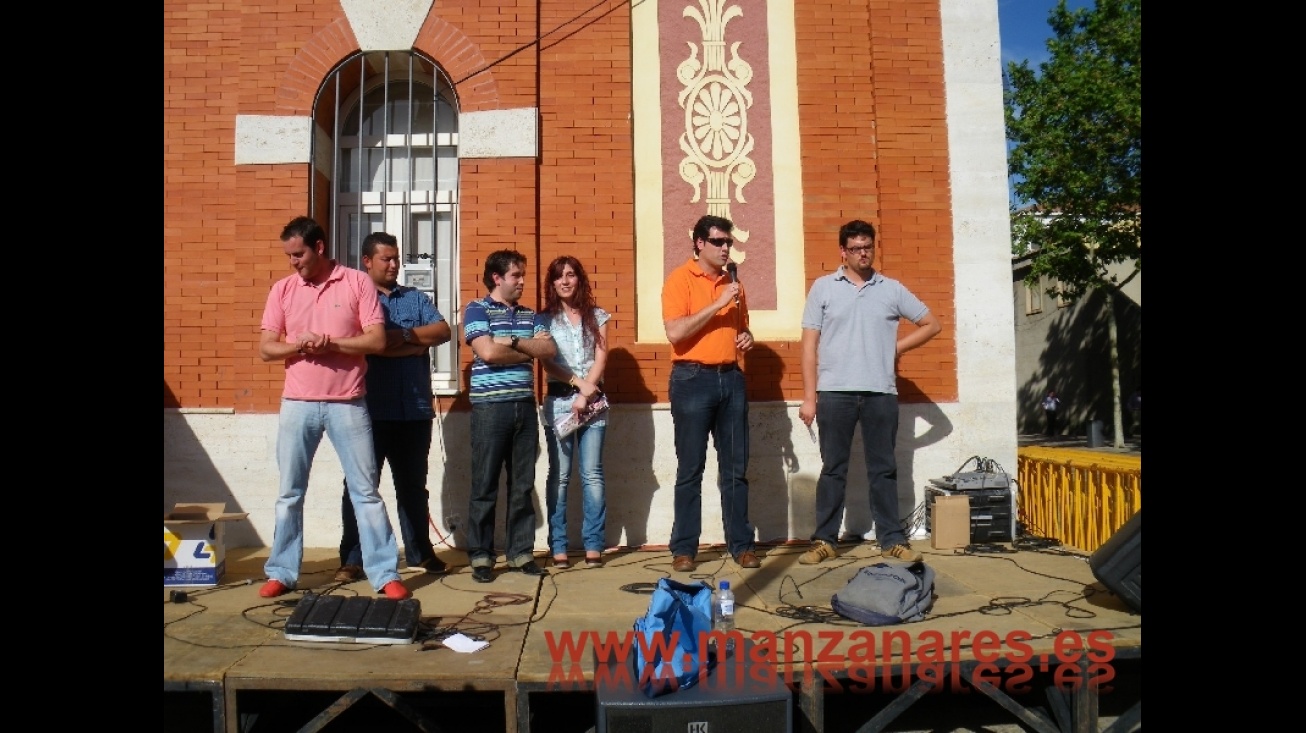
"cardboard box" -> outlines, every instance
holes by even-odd
[[[225,522],[247,518],[247,513],[225,513],[225,503],[178,503],[171,512],[166,512],[164,519],[164,586],[215,586],[225,572],[225,547],[224,534]]]
[[[970,500],[968,496],[962,495],[936,496],[932,505],[931,524],[931,545],[933,549],[954,549],[963,548],[970,544],[971,533]]]

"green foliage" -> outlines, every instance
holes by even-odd
[[[1013,254],[1030,256],[1033,266],[1026,282],[1036,283],[1044,274],[1062,283],[1063,296],[1073,300],[1096,286],[1118,287],[1141,272],[1142,173],[1141,156],[1141,0],[1096,0],[1095,7],[1070,11],[1062,0],[1048,17],[1055,36],[1047,43],[1051,56],[1035,71],[1025,62],[1008,64],[1005,106],[1008,139],[1012,144],[1010,169],[1019,203],[1013,210]],[[1131,261],[1136,265],[1130,274],[1118,280],[1107,273],[1108,264]]]

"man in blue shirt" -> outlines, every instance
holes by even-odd
[[[533,576],[543,575],[544,571],[533,559],[535,512],[531,494],[534,488],[536,458],[539,450],[539,426],[534,387],[534,359],[553,359],[557,348],[545,323],[537,323],[535,310],[518,304],[524,290],[526,257],[515,250],[499,250],[487,256],[482,283],[490,290],[486,297],[468,302],[464,312],[464,339],[474,352],[470,377],[472,472],[467,533],[469,558],[475,582],[489,583],[493,581],[495,512],[501,471],[507,470],[506,557],[511,569]]]
[[[395,487],[399,524],[409,568],[420,567],[430,574],[444,573],[447,565],[436,556],[429,534],[429,494],[426,483],[434,417],[429,348],[449,341],[452,329],[424,292],[398,285],[400,257],[396,236],[376,231],[365,238],[361,249],[363,269],[369,274],[376,287],[385,319],[386,349],[380,354],[367,356],[366,400],[373,427],[373,443],[378,471],[388,459]],[[347,489],[342,503],[341,566],[334,577],[337,582],[352,582],[363,576],[358,527]]]

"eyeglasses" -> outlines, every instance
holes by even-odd
[[[845,250],[851,254],[858,255],[866,254],[874,250],[874,245],[866,245],[868,246],[852,247],[846,247]]]
[[[735,239],[728,237],[717,237],[713,238],[707,238],[705,241],[712,245],[720,247],[722,246],[729,247],[733,246]]]

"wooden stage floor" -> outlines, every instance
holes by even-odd
[[[1141,665],[1142,619],[1094,579],[1084,556],[1050,549],[978,554],[930,550],[927,541],[916,545],[936,574],[936,602],[921,623],[866,628],[832,613],[829,600],[859,568],[880,560],[874,542],[842,546],[840,558],[811,567],[797,562],[806,543],[760,548],[762,568],[744,571],[718,548],[701,552],[695,574],[672,573],[666,549],[608,552],[602,568],[549,569],[545,578],[531,578],[498,566],[493,584],[474,583],[461,550],[441,552],[452,571],[440,577],[402,568],[403,580],[421,603],[422,621],[415,644],[389,645],[288,641],[281,630],[303,592],[374,596],[367,581],[337,585],[332,579],[337,563],[333,549],[306,549],[299,590],[274,600],[258,597],[266,548],[231,549],[220,587],[187,589],[187,602],[173,603],[164,587],[165,730],[205,731],[347,730],[350,718],[363,730],[421,730],[426,717],[444,730],[583,731],[595,726],[592,650],[581,640],[623,638],[648,607],[649,591],[658,579],[730,581],[738,600],[737,626],[743,633],[774,632],[777,671],[794,691],[794,731],[901,730],[882,709],[925,676],[945,692],[926,697],[917,707],[939,704],[987,683],[1012,695],[989,695],[1027,730],[1097,730],[1099,701],[1107,708],[1119,663]],[[1064,686],[1081,679],[1108,683],[1089,698],[1067,697],[1069,716],[1043,698],[1040,684],[1058,674]],[[434,640],[439,630],[456,630],[491,642],[483,651],[462,655]],[[849,723],[832,693],[869,693]],[[943,662],[943,679],[927,677],[933,662]],[[877,656],[866,660],[868,636]],[[886,662],[885,643],[897,644]],[[904,660],[901,644],[912,646]]]

